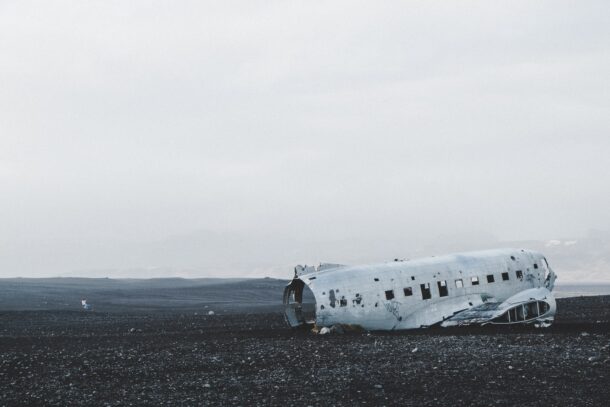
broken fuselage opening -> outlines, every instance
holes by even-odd
[[[311,324],[315,324],[315,315],[316,303],[315,298],[310,288],[306,286],[304,282],[299,278],[294,278],[285,288],[283,298],[283,302],[285,309],[285,317],[288,323],[292,327],[296,327],[302,325]]]

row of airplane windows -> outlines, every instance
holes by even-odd
[[[446,280],[437,281],[437,284],[440,297],[448,296],[448,288]],[[425,283],[420,285],[423,300],[431,299],[431,292],[430,283]],[[405,297],[414,295],[412,287],[404,287],[403,292]],[[385,296],[388,301],[395,297],[394,290],[385,290]],[[471,278],[471,285],[476,286],[480,284],[479,278],[476,275]],[[456,279],[455,284],[456,288],[463,288],[464,284],[463,279]],[[488,274],[486,277],[488,283],[495,283],[495,278],[493,274]],[[510,280],[508,272],[501,272],[502,281],[506,281]],[[516,270],[515,274],[518,279],[523,279],[523,274],[522,270]]]

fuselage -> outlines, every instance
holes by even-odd
[[[354,324],[370,330],[409,329],[430,326],[441,322],[461,311],[479,306],[488,301],[500,303],[525,290],[545,287],[550,291],[553,287],[549,277],[552,273],[546,260],[542,254],[524,249],[499,249],[483,251],[463,253],[413,260],[399,261],[363,266],[338,266],[322,267],[318,270],[310,269],[295,277],[311,290],[315,298],[315,323],[320,326],[328,326],[336,324]]]

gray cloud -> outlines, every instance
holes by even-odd
[[[583,235],[591,228],[610,229],[608,188],[610,141],[610,23],[608,2],[531,2],[452,4],[445,2],[332,2],[225,2],[205,5],[199,2],[6,2],[0,3],[0,180],[0,276],[58,274],[92,269],[187,268],[196,273],[264,274],[297,261],[333,260],[371,260],[403,249],[409,253],[438,238],[455,247],[458,241],[521,240]],[[163,249],[165,241],[195,246],[185,252]]]

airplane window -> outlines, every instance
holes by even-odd
[[[455,279],[455,284],[457,288],[462,288],[463,286],[463,280],[461,279],[457,279],[456,281]]]
[[[407,296],[412,296],[412,288],[410,287],[406,287],[402,290],[404,291],[404,295]]]
[[[429,283],[424,283],[426,284],[420,284],[421,291],[422,295],[422,299],[426,300],[431,298],[431,294],[430,285]]]
[[[445,280],[441,281],[438,281],[437,283],[439,291],[439,296],[442,297],[446,296],[448,295],[448,291],[447,284]]]
[[[487,274],[487,282],[489,283],[493,283],[495,281],[494,278],[493,274],[489,274],[488,276]]]
[[[509,280],[509,273],[507,272],[503,272],[502,275],[502,280],[505,281]]]
[[[540,312],[539,313],[538,302],[536,301],[534,301],[527,304],[526,303],[526,308],[527,314],[530,318],[539,316]]]
[[[540,301],[538,301],[539,311],[540,309],[540,315],[544,314],[548,311],[550,307],[549,306],[546,302]]]
[[[390,300],[394,298],[394,295],[393,290],[387,290],[386,292],[385,290],[385,295],[387,300]]]
[[[516,276],[518,279],[522,279],[523,277],[523,272],[520,270],[516,270]]]
[[[471,278],[471,283],[473,286],[478,285],[479,285],[479,281],[478,276],[477,278],[476,276]]]
[[[494,321],[505,323],[510,322],[509,319],[509,312],[507,311],[500,316],[495,318]]]

